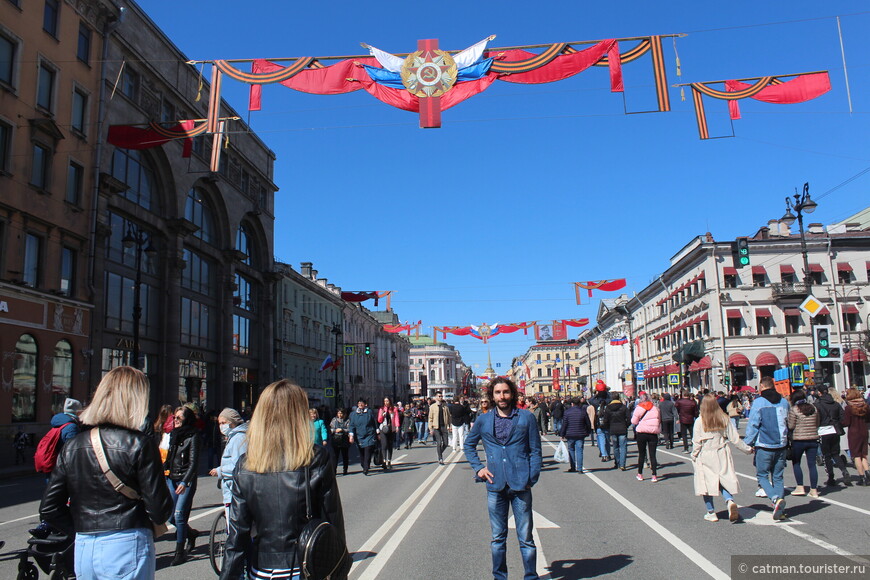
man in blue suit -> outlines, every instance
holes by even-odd
[[[541,439],[535,419],[531,412],[517,408],[518,392],[517,385],[507,378],[498,377],[487,386],[487,396],[494,404],[494,410],[478,417],[464,443],[464,452],[479,481],[486,481],[491,532],[492,572],[494,580],[507,580],[506,544],[509,504],[513,510],[518,539],[525,571],[524,580],[535,580],[539,578],[536,571],[536,548],[533,537],[532,497],[531,488],[538,480],[542,465]],[[486,466],[481,462],[476,446],[482,439],[486,456]]]

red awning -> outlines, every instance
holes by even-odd
[[[767,308],[759,308],[755,310],[755,314],[757,318],[772,318],[771,311]]]
[[[781,274],[795,274],[795,270],[793,266],[782,264],[784,265],[780,265],[780,270]]]
[[[738,353],[734,353],[729,357],[728,362],[729,366],[734,367],[744,367],[751,366],[749,360],[745,355]]]
[[[858,307],[853,304],[847,304],[842,306],[842,312],[845,314],[858,314],[859,312]]]
[[[823,267],[819,264],[815,264],[811,263],[810,265],[809,263],[809,268],[810,272],[824,272]]]
[[[666,374],[670,374],[679,373],[680,369],[679,365],[675,364],[669,364],[671,365],[666,365],[664,369],[665,373]]]
[[[788,353],[787,359],[788,363],[808,364],[808,360],[807,356],[799,351],[792,351]]]
[[[838,271],[851,272],[853,271],[852,266],[848,263],[837,263],[837,269]]]
[[[798,308],[786,308],[784,311],[785,315],[790,316],[800,316],[802,311]]]
[[[699,370],[711,369],[712,365],[711,356],[704,356],[697,364]]]
[[[708,320],[708,314],[706,311],[702,316],[698,318],[698,321],[704,321]]]
[[[738,309],[728,309],[726,312],[727,318],[731,319],[734,318],[742,318],[742,314],[740,310]]]
[[[818,311],[817,312],[815,316],[825,315],[829,315],[830,313],[829,309],[825,306],[821,306],[823,307]]]
[[[767,352],[761,352],[756,359],[756,366],[778,366],[779,362],[776,356],[771,353]]]
[[[766,274],[766,270],[764,266],[758,265],[754,265],[756,266],[752,266],[751,271],[752,269],[752,274]]]
[[[693,362],[689,365],[688,370],[690,372],[695,372],[699,370],[698,368],[698,364],[697,362]]]
[[[865,352],[859,349],[853,349],[846,353],[843,360],[848,363],[853,362],[867,362],[867,356]]]
[[[736,275],[737,273],[736,268],[727,266],[723,268],[723,274],[727,276],[728,275]]]

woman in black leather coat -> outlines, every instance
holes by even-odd
[[[170,472],[166,480],[166,484],[172,497],[175,508],[169,522],[176,526],[176,550],[171,566],[182,564],[193,548],[200,533],[187,524],[197,486],[197,474],[201,444],[199,432],[194,425],[196,419],[192,410],[187,407],[179,407],[174,413],[174,428],[170,434],[169,450],[163,467]],[[185,539],[188,543],[185,551]]]
[[[233,496],[230,511],[229,533],[226,543],[221,580],[238,579],[243,575],[246,559],[252,577],[299,579],[300,565],[296,557],[296,542],[306,522],[305,467],[309,466],[311,491],[312,515],[336,526],[343,542],[345,541],[343,515],[334,467],[327,447],[314,444],[307,413],[308,405],[307,395],[300,387],[287,380],[282,380],[268,386],[261,394],[249,425],[247,453],[239,459],[234,474]],[[330,578],[340,580],[347,578],[349,558]]]
[[[152,525],[166,522],[172,512],[172,502],[165,484],[158,450],[152,439],[139,430],[148,411],[149,387],[147,379],[142,372],[131,367],[118,367],[108,372],[97,387],[91,403],[79,417],[86,429],[64,445],[40,506],[40,516],[49,524],[69,534],[75,532],[75,572],[78,578],[128,578],[132,580],[153,580],[156,563]],[[91,442],[92,428],[96,426],[110,470],[123,482],[135,491],[140,499],[131,499],[115,490],[103,473]]]

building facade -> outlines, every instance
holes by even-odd
[[[425,335],[411,338],[409,373],[411,396],[433,398],[437,392],[441,391],[447,399],[451,399],[464,395],[463,386],[469,386],[468,368],[462,360],[460,352],[453,346],[445,343],[433,343],[432,337]]]
[[[176,124],[179,120],[204,118],[207,98],[199,99],[200,73],[133,1],[120,6],[108,0],[0,3],[0,263],[0,371],[5,389],[0,393],[0,425],[26,424],[28,430],[40,431],[68,394],[86,402],[103,373],[119,365],[138,363],[150,377],[153,405],[194,402],[210,408],[251,406],[258,389],[272,379],[273,198],[276,188],[272,181],[274,153],[242,126],[231,144],[221,150],[221,170],[210,172],[211,140],[200,136],[193,143],[191,157],[182,157],[182,141],[144,150],[123,149],[107,143],[110,125]],[[224,104],[221,116],[237,116]]]
[[[757,386],[759,379],[787,366],[798,365],[817,372],[813,380],[829,382],[841,390],[852,384],[863,388],[868,382],[867,348],[870,289],[870,229],[858,223],[828,228],[810,223],[805,236],[807,257],[805,267],[799,234],[792,233],[784,223],[773,221],[749,239],[750,265],[738,267],[731,242],[716,242],[710,234],[694,239],[672,258],[670,267],[635,296],[601,301],[596,326],[580,335],[580,369],[585,369],[591,383],[600,377],[617,389],[632,385],[631,353],[644,374],[638,385],[654,391],[674,391],[682,388],[724,390],[747,385]],[[843,361],[814,364],[813,325],[831,325],[832,343],[842,345]],[[798,307],[810,293],[824,305],[813,318]],[[674,354],[697,354],[684,364],[677,363]]]
[[[539,343],[531,346],[527,352],[513,360],[511,376],[527,396],[579,396],[585,384],[585,378],[578,369],[580,347],[576,339],[567,341]]]

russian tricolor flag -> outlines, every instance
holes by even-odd
[[[623,336],[619,338],[615,338],[610,340],[610,344],[614,346],[619,346],[624,345],[628,343],[628,340],[626,336]]]

